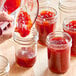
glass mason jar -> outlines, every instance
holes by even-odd
[[[54,31],[55,31],[56,24],[57,16],[57,12],[54,8],[50,7],[40,7],[39,14],[36,20],[35,24],[36,28],[39,33],[39,43],[42,45],[46,45],[46,38],[48,34]]]
[[[65,18],[69,16],[73,16],[72,15],[76,16],[76,0],[60,0],[59,4],[60,16],[60,23],[62,24]],[[63,26],[61,26],[61,29],[63,29]]]
[[[50,6],[55,8],[56,7],[57,7],[59,0],[39,0],[39,7],[43,7],[48,6],[49,7]],[[56,6],[55,7],[55,5],[56,5]]]
[[[16,63],[20,66],[25,68],[29,68],[33,66],[35,64],[37,52],[37,44],[38,38],[38,34],[35,28],[32,28],[30,34],[26,37],[24,38],[19,35],[16,33],[15,32],[13,38],[15,43],[15,47],[16,55],[15,53],[16,59]]]
[[[71,54],[72,56],[76,56],[76,16],[70,16],[72,17],[68,17],[64,19],[63,26],[63,30],[69,34],[70,34],[70,35],[72,38],[72,43]]]
[[[48,64],[49,70],[55,73],[60,74],[67,72],[68,68],[69,68],[70,60],[70,56],[72,43],[72,39],[70,35],[68,33],[64,32],[54,32],[50,33],[47,37],[47,41],[46,39],[47,45],[48,59]]]
[[[0,56],[0,76],[8,76],[8,73],[10,69],[8,59],[5,57],[1,55]]]

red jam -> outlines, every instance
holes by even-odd
[[[24,67],[24,68],[28,68],[32,67],[35,63],[36,59],[35,52],[32,48],[27,48],[23,47],[23,49],[22,47],[16,55],[16,61],[18,65]]]
[[[53,43],[49,45],[48,48],[48,63],[50,71],[51,71],[58,74],[64,73],[68,70],[69,66],[70,54],[70,50],[66,40],[64,39],[66,38],[60,37],[55,37],[49,40],[51,41],[49,42]],[[61,46],[60,47],[60,45],[61,45]],[[65,48],[65,46],[66,46],[66,47]]]
[[[76,56],[76,21],[72,20],[74,21],[71,21],[65,26],[64,31],[70,34],[72,38],[72,43],[71,54],[72,56]]]
[[[21,0],[16,0],[10,1],[12,0],[6,0],[5,5],[4,3],[4,8],[3,9],[10,14],[13,12],[20,6]]]
[[[56,23],[56,19],[54,18],[55,14],[54,12],[48,11],[43,11],[39,14],[41,15],[38,15],[38,17],[36,21],[36,27],[39,33],[39,43],[43,45],[46,45],[46,38],[48,34],[54,31]]]
[[[21,10],[18,16],[17,23],[18,26],[16,26],[15,31],[16,32],[18,32],[21,36],[22,37],[26,37],[30,32],[32,26],[32,22],[30,18],[30,15],[27,14],[29,13],[22,11]]]

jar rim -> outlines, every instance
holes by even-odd
[[[59,5],[58,6],[61,11],[68,12],[68,11],[72,12],[75,11],[76,11],[75,8],[76,10],[76,1],[70,1],[60,0],[59,3]],[[70,4],[74,4],[70,6],[69,7]],[[69,10],[71,10],[73,11],[71,11]]]
[[[9,63],[8,59],[4,56],[2,55],[0,55],[0,57],[6,64],[5,63],[4,67],[0,68],[0,71],[1,75],[4,74],[10,70]]]
[[[13,40],[17,43],[23,45],[28,45],[38,41],[38,33],[36,29],[35,28],[31,28],[33,29],[29,32],[32,32],[32,36],[28,37],[20,37],[15,31],[13,35]]]
[[[60,34],[60,33],[64,35],[66,35],[70,38],[69,39],[67,44],[52,44],[53,45],[56,47],[58,47],[62,48],[60,47],[65,46],[66,49],[68,43],[68,45],[72,46],[72,40],[71,36],[67,33],[62,31],[55,31],[57,32],[53,32],[49,34],[48,35],[46,41],[47,46],[51,44],[51,42],[48,40],[54,38],[52,36],[54,35],[55,37],[55,34]],[[56,35],[59,37],[61,36]]]
[[[50,20],[49,19],[57,18],[57,12],[55,8],[49,6],[43,7],[45,6],[41,7],[43,6],[40,6],[40,9],[44,9],[45,8],[45,9],[49,8],[54,11],[55,15],[55,16],[47,18],[44,19],[46,19]],[[43,19],[42,17],[41,19]]]
[[[76,31],[76,28],[69,27],[65,25],[68,25],[66,23],[68,22],[65,22],[69,20],[69,22],[73,20],[75,20],[76,22],[76,16],[70,16],[66,18],[65,18],[63,22],[63,28],[66,29],[64,28],[69,29],[70,28],[71,30],[69,31]]]
[[[40,6],[40,5],[44,5],[47,4],[45,3],[50,4],[49,1],[50,0],[43,1],[45,0],[39,0],[39,8]]]

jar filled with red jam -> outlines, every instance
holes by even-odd
[[[69,34],[70,34],[70,35],[72,38],[72,43],[71,54],[72,56],[76,56],[76,17],[72,16],[74,17],[69,17],[64,20],[63,26],[63,30]]]
[[[28,36],[24,38],[19,35],[16,33],[15,32],[13,37],[15,44],[15,48],[16,54],[15,55],[16,59],[16,63],[20,66],[25,68],[29,68],[33,66],[34,65],[36,61],[37,49],[37,48],[38,34],[35,28],[32,28],[30,34]]]
[[[63,32],[54,32],[50,33],[47,37],[47,41],[46,39],[47,42],[47,46],[48,58],[48,66],[50,71],[58,74],[62,74],[66,72],[67,72],[68,69],[70,64],[70,58],[71,50],[72,40],[71,36],[67,33]]]
[[[39,33],[39,41],[38,42],[42,45],[46,45],[46,38],[48,34],[54,31],[55,31],[56,21],[57,17],[57,13],[55,9],[51,7],[40,7],[40,11],[38,17],[37,17],[35,25],[37,30]]]

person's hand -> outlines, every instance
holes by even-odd
[[[2,35],[4,30],[5,32],[7,29],[5,28],[9,28],[8,25],[12,26],[11,25],[12,21],[13,21],[13,18],[5,12],[0,12],[0,35]],[[10,24],[9,24],[9,23],[10,23]]]
[[[0,12],[0,22],[12,22],[13,20],[13,18],[5,12]]]
[[[14,25],[12,23],[14,19],[9,15],[5,12],[1,12],[0,10],[0,43],[1,43],[8,39],[12,37],[13,29],[14,29]]]

